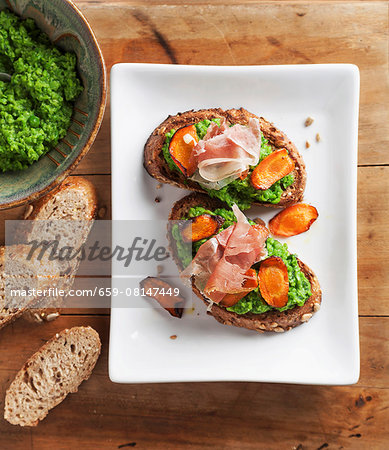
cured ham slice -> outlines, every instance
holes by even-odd
[[[222,121],[220,127],[215,123],[211,123],[204,138],[198,142],[193,151],[193,155],[198,170],[193,179],[201,183],[206,186],[210,183],[217,183],[227,179],[231,181],[236,178],[250,167],[258,164],[259,160],[261,145],[261,133],[259,121],[255,118],[250,118],[247,126],[237,124],[231,127],[228,126],[226,119]]]
[[[237,222],[204,243],[199,249],[192,262],[183,273],[183,277],[195,276],[195,283],[199,290],[208,298],[214,302],[218,303],[228,294],[234,294],[252,290],[250,287],[244,287],[245,284],[251,286],[246,281],[253,277],[246,273],[254,263],[258,262],[265,253],[264,244],[268,235],[268,230],[262,225],[251,226],[243,214],[235,204],[233,209]]]

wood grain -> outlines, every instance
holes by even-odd
[[[300,386],[252,383],[205,383],[133,385],[120,385],[109,382],[107,367],[109,320],[106,310],[70,310],[54,322],[39,325],[20,320],[0,331],[0,401],[3,405],[5,390],[26,359],[58,330],[77,325],[91,325],[100,332],[103,343],[103,353],[90,380],[82,384],[78,393],[71,395],[35,429],[20,429],[0,419],[0,449],[110,449],[125,448],[158,449],[299,449],[387,449],[389,441],[389,272],[386,268],[389,257],[388,235],[389,173],[389,128],[388,1],[328,1],[188,0],[84,0],[76,2],[88,18],[100,42],[109,69],[115,62],[145,62],[199,64],[276,64],[345,62],[357,64],[361,72],[361,94],[358,187],[358,263],[361,355],[361,379],[356,386],[344,387]],[[109,219],[111,202],[110,181],[110,111],[108,106],[102,127],[94,145],[75,173],[87,175],[98,188],[100,206],[107,206]],[[0,244],[4,237],[4,220],[20,218],[23,208],[0,212]]]
[[[103,344],[103,352],[91,378],[82,384],[77,394],[71,395],[60,405],[35,429],[22,429],[0,421],[0,436],[6,437],[8,448],[27,448],[52,449],[55,441],[55,448],[66,449],[83,447],[97,449],[114,448],[127,443],[136,442],[136,448],[170,449],[174,448],[277,449],[290,449],[295,448],[316,449],[327,443],[330,448],[366,449],[368,445],[375,449],[384,449],[389,439],[389,433],[386,424],[389,419],[389,390],[386,383],[389,366],[386,356],[389,350],[388,318],[375,319],[367,318],[361,319],[362,352],[362,368],[361,383],[353,387],[329,387],[250,383],[194,383],[135,385],[110,384],[107,378],[108,317],[72,317],[59,317],[55,322],[43,325],[24,325],[19,321],[3,330],[0,336],[0,373],[1,399],[10,381],[26,360],[44,341],[63,328],[78,325],[90,325],[100,332]],[[377,340],[377,325],[386,331]],[[15,355],[13,348],[19,349]]]
[[[361,315],[389,315],[389,271],[386,264],[389,260],[389,218],[388,214],[389,196],[389,167],[384,167],[360,167],[358,171],[358,227],[357,231],[359,304],[359,310]]]
[[[219,5],[202,2],[198,5],[160,2],[120,2],[107,3],[99,2],[78,2],[94,29],[103,51],[108,69],[116,62],[142,62],[159,63],[240,65],[265,64],[351,63],[360,66],[361,82],[359,152],[359,163],[364,165],[389,164],[389,154],[386,150],[389,143],[389,110],[386,106],[389,102],[388,41],[388,2],[333,2],[330,7],[328,2],[231,2]],[[109,140],[107,115],[101,132],[90,154],[77,169],[77,173],[110,173],[108,152]]]

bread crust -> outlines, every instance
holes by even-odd
[[[322,295],[319,282],[313,271],[304,263],[298,259],[298,263],[301,269],[311,284],[312,295],[303,306],[296,306],[292,309],[281,312],[276,310],[272,310],[262,314],[257,314],[249,313],[242,315],[230,311],[214,303],[208,310],[208,314],[212,316],[219,322],[226,325],[230,325],[240,327],[259,332],[282,332],[287,331],[311,319],[314,313],[320,309]],[[204,194],[193,193],[183,198],[175,203],[170,213],[169,220],[175,221],[180,220],[185,216],[191,207],[200,206],[212,210],[225,207],[223,203]],[[172,256],[180,271],[182,271],[183,267],[177,253],[175,242],[169,231],[168,238]],[[201,293],[195,285],[192,276],[192,291],[208,306],[209,302]]]
[[[306,172],[304,162],[296,147],[286,135],[271,123],[262,117],[258,117],[243,108],[237,109],[222,110],[221,108],[195,110],[179,113],[174,116],[168,116],[152,133],[145,144],[144,151],[144,167],[151,176],[161,182],[173,185],[179,188],[204,193],[205,191],[201,188],[199,184],[191,180],[186,179],[184,175],[178,172],[170,170],[163,155],[162,148],[165,142],[165,134],[172,129],[177,129],[187,125],[207,119],[220,118],[226,118],[229,123],[247,125],[250,118],[256,118],[259,120],[261,129],[265,138],[267,138],[274,151],[281,148],[286,148],[295,165],[293,173],[295,179],[294,183],[284,191],[278,204],[265,203],[261,202],[254,202],[253,205],[259,205],[278,208],[287,206],[302,201],[306,183]]]

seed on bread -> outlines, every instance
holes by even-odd
[[[6,392],[5,400],[4,417],[11,424],[23,426],[35,426],[46,417],[49,411],[63,401],[68,394],[76,392],[81,382],[89,378],[100,354],[101,344],[98,333],[90,327],[74,327],[55,334],[53,338],[41,347],[26,363],[18,373]]]
[[[308,313],[304,314],[301,318],[301,321],[304,322],[306,322],[312,318],[312,313]]]

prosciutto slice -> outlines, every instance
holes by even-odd
[[[246,273],[254,263],[260,260],[265,253],[264,244],[268,235],[268,230],[262,225],[251,226],[243,214],[235,204],[233,209],[237,222],[204,243],[199,249],[192,262],[185,270],[181,276],[186,277],[194,276],[197,288],[208,298],[214,302],[219,303],[226,294],[241,293],[248,289],[243,287],[245,281],[251,278]]]
[[[244,126],[239,124],[229,127],[225,118],[221,122],[220,128],[216,123],[212,122],[208,129],[204,139],[200,140],[193,150],[193,154],[196,161],[197,169],[197,173],[193,176],[194,181],[199,182],[207,187],[211,184],[215,187],[215,184],[227,179],[230,181],[237,178],[251,166],[258,165],[261,146],[261,133],[259,121],[255,118],[250,118],[248,126]]]

